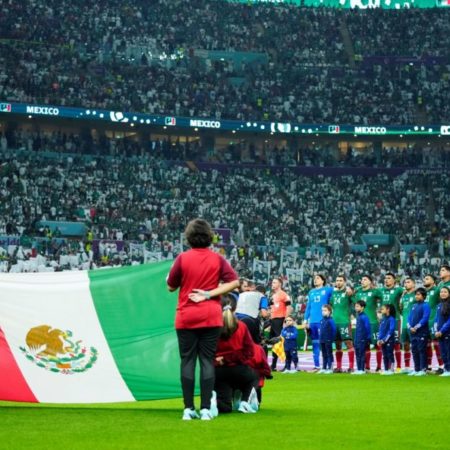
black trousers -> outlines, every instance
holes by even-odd
[[[275,319],[271,319],[271,327],[269,337],[272,338],[280,336],[283,328],[284,318],[273,318]],[[272,352],[272,362],[271,366],[272,370],[275,370],[276,368],[278,357],[275,353]]]
[[[216,367],[216,375],[214,388],[217,394],[217,403],[219,412],[226,413],[232,411],[233,393],[236,389],[242,392],[241,400],[247,401],[253,387],[257,390],[259,382],[258,374],[251,368],[245,365],[239,365],[230,367],[224,366]]]
[[[427,369],[427,350],[428,336],[417,336],[411,335],[411,349],[413,357],[415,371],[422,371]]]
[[[200,380],[201,402],[201,409],[205,408],[209,409],[215,378],[214,359],[218,340],[221,331],[221,327],[210,327],[208,328],[186,329],[177,329],[177,333],[181,363],[181,382],[185,408],[194,408],[195,369],[198,357],[200,363]]]
[[[261,337],[260,322],[259,318],[253,318],[249,316],[245,316],[240,319],[247,327],[254,342],[258,344],[261,342]]]

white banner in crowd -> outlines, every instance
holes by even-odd
[[[145,248],[144,244],[129,243],[129,253],[131,256],[132,257],[143,257],[144,255]]]
[[[286,274],[289,288],[290,288],[291,293],[299,294],[298,293],[298,291],[300,287],[303,283],[304,274],[302,269],[293,269],[287,268],[286,270]]]
[[[271,266],[271,262],[257,259],[253,259],[253,278],[256,284],[267,284],[270,278]]]
[[[280,263],[280,267],[281,271],[284,271],[287,267],[291,267],[295,266],[296,261],[299,254],[295,251],[288,251],[283,249],[281,250]]]
[[[144,251],[144,263],[160,262],[163,258],[162,256],[162,252],[153,252],[145,250]]]

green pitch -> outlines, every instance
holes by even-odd
[[[281,449],[396,449],[449,449],[447,420],[450,415],[450,379],[432,376],[418,378],[401,375],[386,377],[375,375],[356,377],[348,375],[284,374],[276,373],[273,380],[268,380],[264,389],[262,410],[254,415],[235,413],[220,416],[211,422],[192,421],[184,423],[181,419],[182,406],[180,400],[172,400],[109,405],[69,406],[26,405],[0,402],[0,449],[7,449],[119,449]]]

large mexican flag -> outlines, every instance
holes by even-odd
[[[164,262],[147,265],[106,270],[51,273],[0,274],[0,400],[35,402],[68,403],[114,402],[180,397],[179,360],[174,324],[177,295],[167,292],[166,278],[172,262]]]

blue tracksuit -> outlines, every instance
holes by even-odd
[[[395,337],[396,321],[394,317],[390,316],[386,316],[381,320],[378,336],[378,340],[383,342],[382,347],[382,351],[385,370],[391,370],[394,363],[394,351]]]
[[[434,331],[442,333],[442,337],[438,338],[445,371],[450,372],[450,314],[444,315],[442,312],[443,303],[439,303],[438,306],[434,324]]]
[[[309,323],[310,335],[313,347],[313,352],[314,364],[316,368],[320,367],[320,363],[319,359],[320,355],[319,329],[322,318],[322,306],[325,304],[329,304],[333,291],[332,287],[327,286],[320,288],[315,288],[309,291],[307,305],[304,319]]]
[[[329,317],[323,317],[320,323],[319,335],[319,339],[321,348],[322,356],[323,370],[332,370],[333,360],[332,344],[335,339],[336,335],[336,326],[333,318]]]
[[[291,363],[294,363],[294,368],[297,368],[298,363],[297,344],[298,329],[294,325],[283,328],[280,335],[284,338],[284,349],[286,357],[285,366],[285,370],[290,370],[291,366]]]
[[[414,303],[408,317],[408,328],[410,332],[411,349],[414,361],[415,372],[427,370],[427,345],[429,337],[429,331],[428,324],[431,310],[429,305],[422,301]],[[410,330],[414,328],[416,329],[415,334]]]
[[[363,312],[357,315],[355,334],[355,342],[354,344],[356,357],[357,367],[358,371],[363,371],[365,367],[365,355],[367,348],[370,344],[371,338],[371,328],[369,319],[367,315]]]

